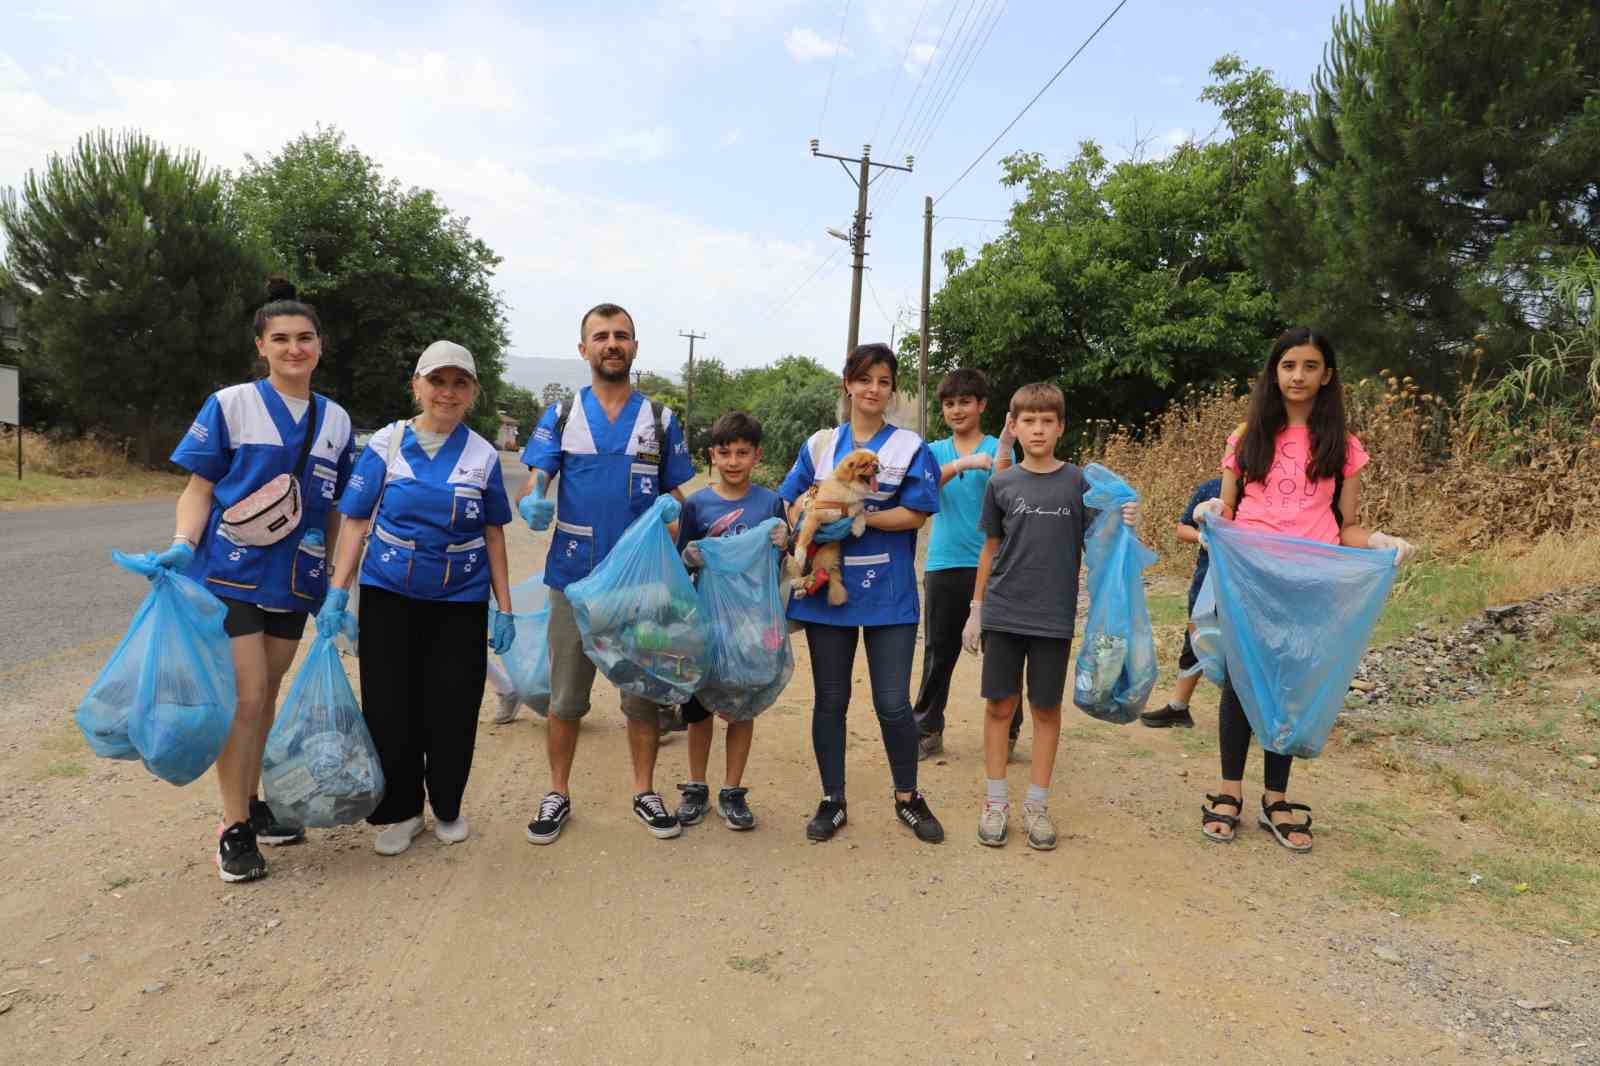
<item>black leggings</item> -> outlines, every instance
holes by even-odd
[[[843,799],[845,786],[846,715],[850,701],[852,672],[858,640],[864,637],[873,703],[896,792],[914,792],[917,785],[918,732],[909,697],[910,676],[917,629],[914,623],[859,628],[807,623],[805,628],[814,682],[813,744],[824,794]]]
[[[1240,701],[1230,681],[1225,681],[1222,686],[1219,716],[1219,734],[1221,757],[1221,776],[1224,781],[1242,781],[1253,733]],[[1293,757],[1264,750],[1265,764],[1264,782],[1266,791],[1286,793]]]

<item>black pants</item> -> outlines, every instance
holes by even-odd
[[[458,817],[474,751],[478,712],[487,673],[487,612],[483,603],[432,601],[407,597],[367,585],[361,591],[359,614],[359,670],[364,717],[378,752],[386,781],[385,797],[367,821],[375,826],[397,823],[422,814],[425,793],[437,819],[451,822]]]
[[[1221,777],[1227,781],[1240,781],[1243,777],[1253,732],[1235,690],[1228,680],[1222,685],[1219,715],[1219,735],[1221,755]],[[1264,782],[1266,791],[1286,793],[1293,757],[1263,750],[1265,765]]]
[[[896,791],[911,792],[917,788],[918,738],[909,698],[910,673],[916,638],[915,624],[878,626],[857,628],[808,623],[805,628],[815,687],[812,732],[814,750],[825,795],[843,798],[845,785],[846,718],[851,694],[851,679],[859,633],[866,644],[872,698]]]
[[[943,733],[952,675],[962,650],[961,635],[969,614],[969,605],[975,594],[976,568],[956,568],[926,572],[925,577],[924,655],[922,678],[913,712],[922,736]],[[1009,730],[1013,739],[1019,735],[1023,717],[1020,700]]]

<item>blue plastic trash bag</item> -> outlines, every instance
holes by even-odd
[[[1078,707],[1093,717],[1118,724],[1132,723],[1143,709],[1158,677],[1153,632],[1149,620],[1142,571],[1158,560],[1156,554],[1143,545],[1121,519],[1120,507],[1139,498],[1125,481],[1100,464],[1092,464],[1083,471],[1090,486],[1083,499],[1086,507],[1100,511],[1086,535],[1085,557],[1090,599],[1088,616],[1076,665],[1073,699]]]
[[[1395,579],[1395,551],[1348,548],[1299,538],[1249,531],[1227,520],[1211,518],[1203,525],[1212,564],[1193,611],[1196,627],[1207,632],[1192,641],[1209,679],[1232,683],[1256,737],[1266,750],[1303,758],[1317,757],[1327,740]]]
[[[149,578],[153,588],[133,617],[128,631],[76,710],[75,719],[95,754],[118,759],[141,758],[152,773],[171,783],[184,786],[201,776],[217,760],[231,728],[237,696],[230,642],[223,629],[224,604],[192,578],[153,566],[146,557],[113,552],[111,557],[120,567]]]
[[[265,799],[278,821],[304,827],[325,828],[356,823],[371,814],[384,795],[385,779],[377,752],[344,669],[334,639],[317,635],[270,730],[263,755],[261,777]]]
[[[696,541],[705,563],[698,580],[699,601],[711,635],[710,660],[696,696],[706,709],[731,721],[751,720],[773,704],[787,687],[795,668],[784,605],[779,587],[779,556],[771,542],[771,530],[782,522],[774,516],[742,534]]]
[[[585,652],[609,681],[622,690],[663,705],[685,703],[700,685],[708,659],[709,636],[694,586],[666,529],[665,516],[676,514],[680,506],[672,496],[662,496],[626,529],[608,555],[588,577],[567,586],[564,593],[572,605]]]
[[[548,591],[541,573],[514,587],[511,592],[515,624],[515,637],[511,648],[500,657],[516,696],[540,715],[548,715],[551,691],[548,635],[549,613]]]

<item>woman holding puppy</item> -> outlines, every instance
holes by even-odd
[[[827,841],[846,823],[845,772],[846,713],[850,702],[852,669],[859,638],[864,637],[874,704],[892,774],[897,818],[925,842],[942,842],[945,832],[917,789],[918,735],[910,701],[910,677],[920,611],[915,572],[916,532],[939,506],[940,467],[918,434],[886,423],[885,412],[894,394],[898,364],[889,346],[868,343],[851,351],[841,376],[850,416],[841,426],[813,433],[779,489],[795,525],[806,505],[801,497],[813,486],[873,465],[851,455],[862,448],[876,457],[875,479],[864,503],[865,528],[859,537],[850,534],[854,519],[845,516],[819,528],[815,540],[843,542],[839,568],[847,601],[832,606],[824,590],[790,600],[789,617],[805,629],[814,684],[813,740],[824,796],[806,830],[810,840]]]

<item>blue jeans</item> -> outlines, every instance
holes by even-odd
[[[910,678],[917,631],[916,623],[856,628],[808,623],[805,627],[814,685],[812,737],[824,794],[842,799],[845,793],[846,716],[850,701],[853,664],[860,633],[864,632],[873,704],[878,718],[896,792],[915,792],[917,781],[918,732],[910,701]]]

